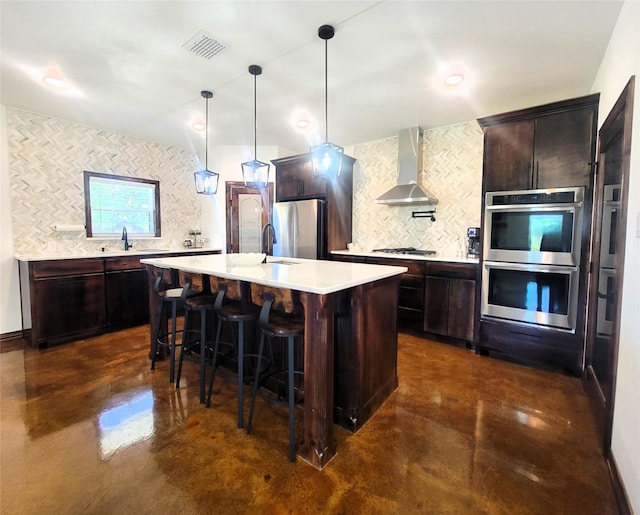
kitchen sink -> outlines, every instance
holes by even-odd
[[[282,259],[279,259],[275,260],[269,260],[268,263],[271,264],[291,265],[295,265],[300,263],[299,262],[286,260]]]

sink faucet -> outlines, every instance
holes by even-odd
[[[128,236],[126,226],[123,226],[122,238],[121,238],[124,242],[124,250],[127,251],[133,246],[133,245],[128,242]]]
[[[262,253],[269,254],[268,237],[269,233],[271,235],[272,243],[273,244],[277,243],[277,241],[274,226],[270,223],[268,223],[263,226],[262,233],[261,249]]]

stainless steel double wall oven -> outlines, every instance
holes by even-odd
[[[483,318],[494,318],[567,330],[575,332],[577,310],[583,217],[584,187],[493,192],[486,192],[484,219],[485,234],[483,252],[481,313]]]

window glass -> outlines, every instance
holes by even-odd
[[[85,171],[84,175],[85,195],[85,208],[87,237],[100,238],[120,238],[125,227],[129,237],[160,237],[159,181]]]

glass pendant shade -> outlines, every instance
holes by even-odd
[[[312,156],[313,176],[322,176],[337,177],[340,175],[342,166],[342,160],[344,152],[344,148],[329,142],[327,142],[310,148],[310,151]]]
[[[241,163],[243,178],[245,185],[254,184],[260,187],[264,187],[267,185],[269,177],[270,165],[255,159],[251,161]]]
[[[311,147],[310,151],[312,159],[313,175],[321,177],[334,178],[339,176],[341,171],[344,148],[328,141],[328,60],[327,41],[333,37],[335,32],[333,27],[329,25],[322,25],[318,30],[318,35],[325,43],[325,143]]]
[[[213,97],[213,93],[209,91],[201,91],[201,95],[205,100],[206,111],[205,116],[205,169],[195,172],[194,175],[196,190],[197,194],[213,195],[217,193],[219,178],[219,173],[208,169],[208,100]]]
[[[257,160],[257,76],[262,73],[262,68],[257,65],[250,65],[248,69],[249,73],[254,76],[254,160],[241,163],[244,185],[254,185],[259,188],[263,188],[267,186],[269,177],[270,165],[261,161]]]
[[[200,194],[213,195],[217,193],[218,184],[219,180],[219,174],[216,172],[208,170],[202,170],[194,173],[195,183],[197,193]]]

